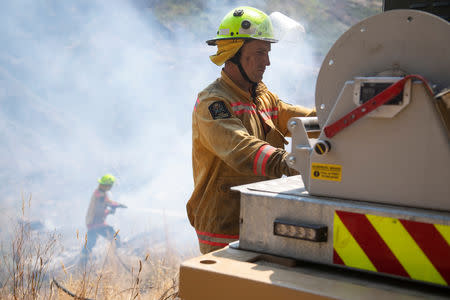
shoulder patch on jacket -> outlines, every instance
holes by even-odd
[[[213,119],[223,119],[230,118],[231,116],[231,114],[223,101],[216,101],[211,104],[210,104],[208,108]]]

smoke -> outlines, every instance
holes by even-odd
[[[97,185],[96,179],[106,173],[112,173],[119,178],[112,190],[114,200],[125,203],[130,209],[120,211],[107,219],[125,238],[147,230],[168,230],[178,242],[189,241],[196,246],[195,235],[187,220],[185,205],[193,189],[191,158],[191,113],[198,92],[220,75],[220,69],[210,62],[208,56],[215,52],[215,48],[209,47],[203,42],[212,36],[224,14],[237,5],[233,0],[224,5],[207,7],[210,21],[207,36],[185,31],[182,26],[169,29],[157,21],[151,10],[137,2],[117,1],[41,1],[19,0],[0,3],[0,131],[0,183],[2,219],[6,223],[22,204],[21,195],[26,199],[31,195],[31,218],[38,219],[68,235],[73,235],[76,230],[85,231],[84,219],[91,195]],[[315,80],[319,64],[313,60],[311,47],[304,43],[296,44],[280,43],[272,46],[271,65],[266,72],[264,80],[271,90],[290,103],[312,106]]]

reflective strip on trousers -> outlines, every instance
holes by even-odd
[[[230,243],[235,241],[239,239],[239,235],[233,235],[217,234],[206,232],[196,231],[200,243],[206,244],[214,246],[223,247],[227,246]]]

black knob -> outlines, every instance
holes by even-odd
[[[327,141],[323,140],[318,140],[314,147],[314,151],[319,155],[323,155],[329,152],[331,148],[331,144]]]
[[[252,26],[251,25],[250,21],[246,20],[244,20],[243,22],[242,20],[241,27],[244,29],[248,29]]]

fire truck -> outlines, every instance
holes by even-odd
[[[353,26],[338,39],[326,55],[317,78],[315,98],[317,118],[292,118],[287,125],[292,135],[292,148],[287,161],[300,175],[233,187],[241,193],[240,240],[223,249],[183,262],[180,268],[180,297],[187,300],[226,299],[450,299],[450,5],[450,1],[432,1],[384,0],[382,13],[368,18]],[[319,138],[308,138],[315,131]]]

